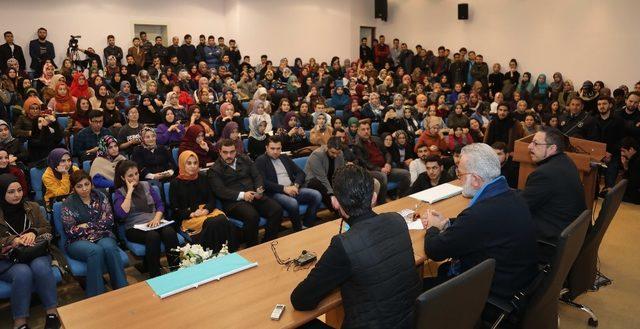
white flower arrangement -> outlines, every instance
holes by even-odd
[[[187,244],[174,250],[180,253],[180,263],[179,265],[180,269],[189,267],[203,262],[208,260],[213,259],[224,256],[229,254],[228,247],[228,243],[224,243],[222,247],[218,253],[214,254],[212,250],[205,249],[201,245],[197,244]]]

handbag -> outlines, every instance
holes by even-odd
[[[8,255],[10,260],[15,263],[29,263],[36,258],[50,254],[49,253],[49,240],[41,237],[48,234],[49,236],[51,235],[47,233],[37,237],[35,242],[33,246],[20,246],[12,248]]]
[[[219,215],[225,215],[222,211],[218,209],[214,209],[212,212],[206,215],[189,218],[182,221],[181,228],[182,231],[187,233],[190,235],[196,235],[201,233],[203,224],[207,219],[215,217]],[[202,205],[198,208],[202,209],[205,205]]]

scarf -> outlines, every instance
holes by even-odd
[[[494,179],[481,187],[475,194],[469,204],[467,208],[471,207],[477,203],[490,198],[497,196],[506,192],[510,190],[505,177],[503,176],[499,176]]]
[[[250,121],[250,131],[249,136],[259,141],[263,140],[267,137],[266,133],[260,133],[259,128],[260,125],[263,124],[267,125],[267,122],[264,116],[264,113],[263,115],[259,115],[255,114],[256,115],[251,115],[249,119]]]
[[[188,181],[192,181],[198,178],[198,172],[194,173],[196,174],[191,174],[187,173],[186,168],[186,163],[188,159],[192,156],[196,158],[196,162],[198,160],[198,156],[192,151],[188,150],[182,152],[179,156],[178,160],[179,172],[177,179]]]
[[[231,135],[235,129],[239,131],[239,127],[237,123],[233,121],[229,121],[224,127],[222,131],[220,140],[216,143],[216,150],[220,150],[221,146],[220,141],[224,139],[231,139]],[[240,137],[238,137],[235,141],[235,147],[238,154],[240,154],[244,153],[244,146],[242,141]]]
[[[55,97],[56,102],[54,110],[58,112],[66,113],[75,111],[75,102],[73,98],[67,90],[66,95],[60,95],[58,91],[59,87],[63,85],[66,86],[66,82],[60,81],[55,85],[54,89],[55,93],[54,99]]]
[[[78,98],[83,97],[87,98],[91,97],[91,95],[88,84],[86,80],[86,79],[82,73],[78,73],[74,74],[72,83],[70,88],[71,90],[70,94],[75,97]],[[81,78],[84,79],[84,84],[80,85],[79,81]]]
[[[47,161],[48,166],[52,171],[54,175],[58,180],[62,179],[62,174],[57,171],[56,169],[65,154],[70,156],[69,150],[62,148],[56,148],[51,151],[48,156]],[[73,166],[70,166],[69,173],[71,173],[73,169]]]
[[[0,207],[2,210],[4,220],[20,234],[25,226],[25,215],[24,204],[25,198],[23,197],[17,204],[13,205],[7,202],[5,197],[10,184],[18,181],[14,175],[8,173],[0,175]],[[30,226],[30,223],[26,223],[27,226]]]
[[[191,125],[186,131],[181,141],[179,148],[183,152],[187,150],[192,151],[199,157],[199,163],[202,156],[204,158],[208,157],[208,152],[203,149],[196,141],[197,138],[200,133],[204,133],[204,128],[199,125]],[[209,145],[210,151],[213,145]],[[207,141],[207,145],[211,143]]]
[[[99,141],[97,147],[98,147],[97,156],[98,157],[104,158],[110,161],[112,161],[117,157],[120,155],[119,153],[116,157],[111,156],[108,151],[109,146],[113,143],[119,144],[118,143],[117,141],[113,136],[109,135],[104,135]]]
[[[151,145],[145,143],[145,141],[144,137],[147,132],[149,132],[156,136],[156,133],[154,129],[150,127],[146,126],[142,128],[142,130],[140,132],[141,141],[141,145],[146,149],[151,151],[157,148],[157,143],[155,143]]]
[[[8,137],[4,139],[0,139],[0,143],[1,145],[5,145],[8,143],[12,142],[15,138],[12,136],[10,127],[9,126],[6,121],[2,120],[0,120],[0,126],[6,126],[8,130]]]
[[[536,89],[539,94],[546,94],[547,90],[548,90],[549,86],[546,82],[546,75],[544,74],[540,74],[536,80],[536,85],[535,83],[534,89]],[[544,78],[544,82],[541,83],[539,82],[540,78]]]

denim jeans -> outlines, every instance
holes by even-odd
[[[13,264],[8,270],[0,275],[0,280],[10,283],[12,287],[10,302],[14,319],[29,317],[29,310],[31,299],[31,295],[35,286],[35,291],[42,302],[45,309],[53,308],[57,306],[57,291],[56,282],[51,264],[51,257],[49,255],[36,258],[28,264],[20,263]],[[3,259],[1,262],[8,262]]]
[[[105,237],[94,243],[84,240],[74,242],[67,246],[67,253],[73,258],[87,263],[86,284],[86,297],[92,297],[104,293],[105,289],[103,277],[103,272],[108,271],[111,285],[114,290],[128,285],[125,275],[119,248],[115,240],[109,237]]]
[[[316,219],[317,210],[322,200],[322,196],[320,192],[316,190],[308,188],[300,188],[299,193],[295,198],[282,193],[277,193],[270,196],[281,205],[283,209],[287,211],[291,219],[294,230],[300,230],[303,221],[299,212],[299,205],[307,205],[307,209],[304,220],[304,224],[308,227],[313,225]]]

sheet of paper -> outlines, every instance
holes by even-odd
[[[408,229],[411,230],[423,230],[424,228],[424,227],[421,220],[419,219],[418,219],[414,221],[407,221]]]
[[[150,231],[155,230],[174,223],[174,221],[173,220],[169,221],[162,219],[159,225],[155,227],[152,228],[147,226],[147,224],[138,224],[134,225],[134,228],[143,231]]]
[[[461,193],[462,191],[462,187],[447,183],[425,190],[410,195],[412,198],[427,202],[430,204],[452,197]]]

